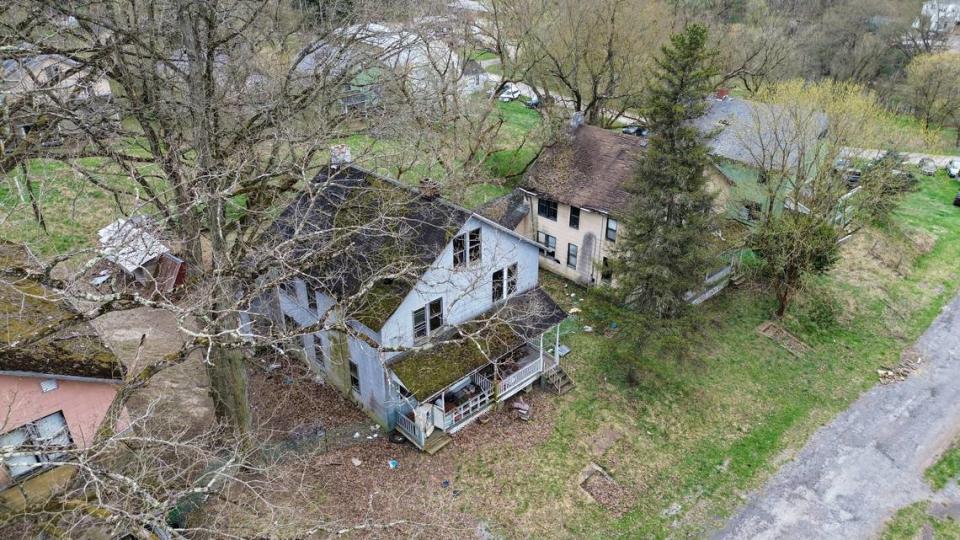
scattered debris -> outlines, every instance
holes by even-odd
[[[570,354],[571,350],[568,346],[561,344],[557,350],[560,357],[566,356],[569,352]]]
[[[517,411],[517,417],[522,420],[529,421],[531,416],[531,408],[529,404],[523,400],[522,396],[512,402],[511,403],[511,408]]]
[[[586,325],[583,327],[583,331],[586,333],[592,333],[594,330],[592,326]]]
[[[757,332],[773,340],[793,355],[798,357],[805,353],[810,351],[810,347],[776,323],[772,321],[766,321],[757,328]]]
[[[392,459],[388,461],[388,465],[390,469],[396,469],[399,467],[399,463],[396,459]]]
[[[571,308],[568,313],[572,315],[575,314],[581,313],[582,310],[580,308],[576,307],[572,308]]]
[[[589,498],[617,516],[624,514],[632,506],[632,501],[628,491],[621,486],[601,467],[595,463],[591,463],[581,474],[580,486]]]
[[[363,462],[359,459],[355,457],[351,458],[351,460],[352,464],[356,467],[359,467],[362,463]]]
[[[660,514],[664,517],[672,517],[678,515],[682,511],[682,507],[680,503],[674,502]]]
[[[354,439],[356,439],[360,437],[360,433],[359,432],[355,432],[353,436]]]
[[[441,487],[444,488],[448,488],[450,485],[450,481],[445,479],[441,483]]]
[[[877,370],[881,384],[889,384],[905,380],[910,374],[918,369],[923,362],[923,358],[919,353],[912,349],[907,349],[901,356],[900,362],[894,368],[884,367]]]

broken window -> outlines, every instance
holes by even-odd
[[[469,260],[471,263],[480,261],[481,257],[481,228],[473,229],[469,234]]]
[[[67,455],[65,451],[72,443],[68,428],[62,412],[56,412],[0,436],[0,449],[17,452],[18,455],[5,457],[4,463],[11,477],[16,478],[20,477],[47,466],[51,463],[63,460]]]

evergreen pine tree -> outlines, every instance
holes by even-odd
[[[671,37],[669,44],[661,48],[645,101],[644,114],[652,130],[646,153],[639,162],[634,180],[628,189],[634,196],[635,203],[625,222],[623,240],[618,242],[618,254],[614,267],[618,289],[628,304],[658,317],[677,316],[686,304],[684,294],[702,285],[705,273],[715,261],[710,249],[710,241],[714,228],[712,209],[713,197],[707,190],[704,168],[708,160],[704,138],[691,122],[705,113],[705,98],[712,90],[712,81],[717,73],[714,61],[716,53],[707,47],[707,28],[694,23]]]

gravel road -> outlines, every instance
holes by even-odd
[[[921,367],[904,381],[875,387],[865,393],[848,409],[814,435],[793,461],[787,464],[713,537],[717,539],[855,539],[875,537],[896,510],[918,501],[929,500],[937,507],[954,514],[960,511],[960,491],[955,483],[945,490],[934,494],[923,478],[923,473],[960,433],[960,299],[960,295],[949,304],[918,341],[915,349],[924,357]]]

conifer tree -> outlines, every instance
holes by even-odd
[[[614,267],[619,292],[628,304],[658,317],[678,316],[686,304],[685,295],[702,284],[705,273],[714,260],[709,248],[714,223],[712,211],[713,197],[707,190],[704,168],[708,159],[704,137],[692,123],[706,112],[705,96],[712,91],[712,82],[717,73],[714,60],[717,54],[708,47],[708,32],[705,26],[693,24],[671,37],[670,42],[661,48],[645,100],[644,114],[652,131],[645,155],[640,159],[630,191],[636,201],[625,222],[623,239],[618,242],[618,254]]]

